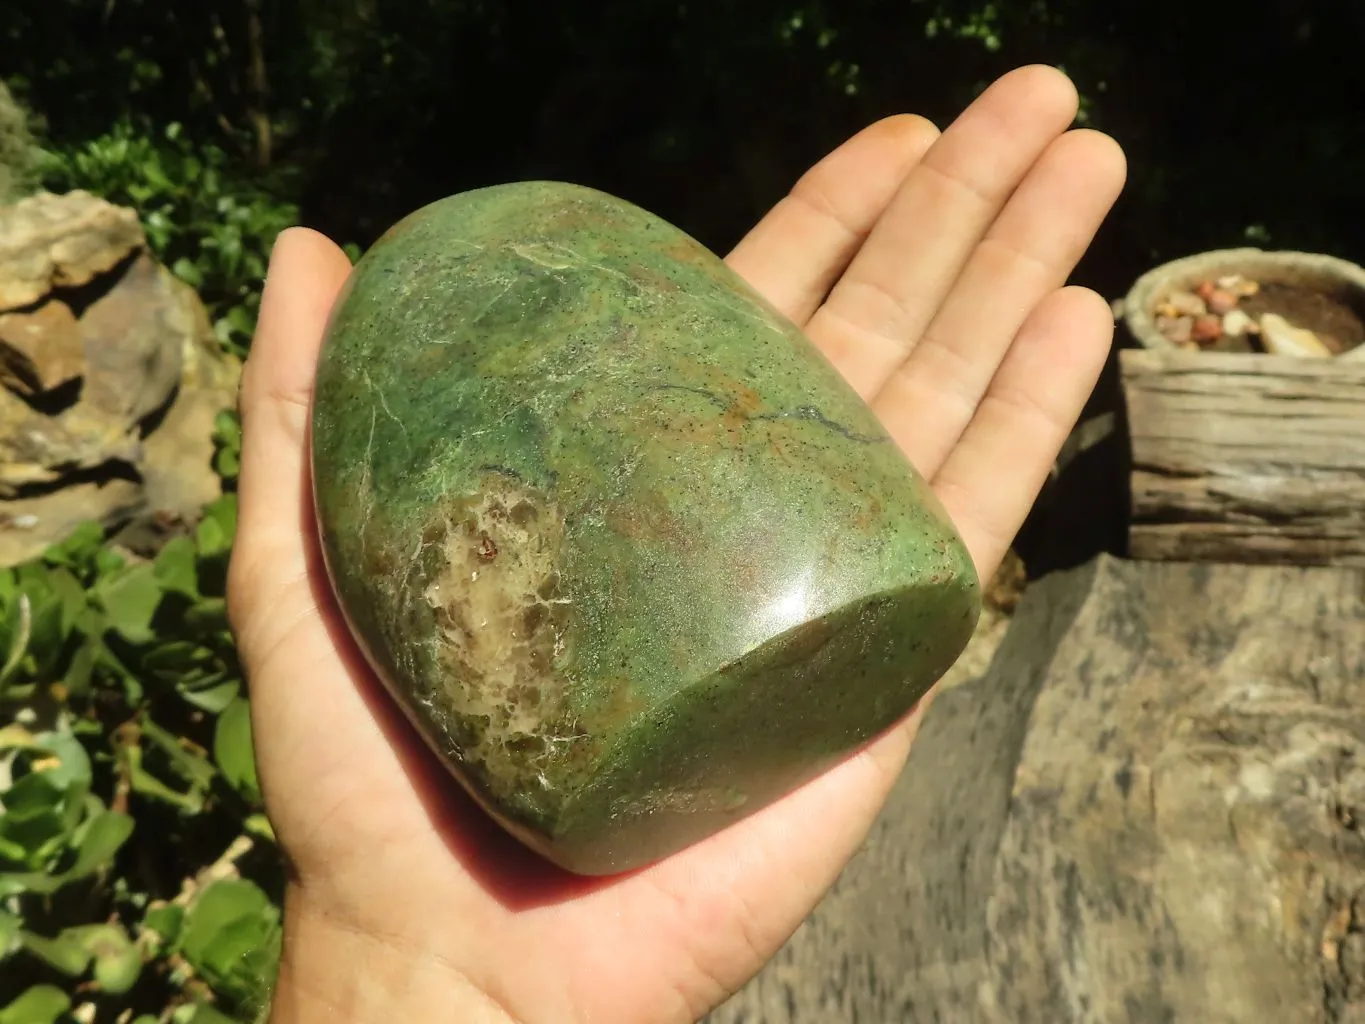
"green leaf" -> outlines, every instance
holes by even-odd
[[[78,925],[64,929],[57,936],[49,938],[25,931],[21,936],[24,948],[55,970],[73,977],[81,977],[92,964],[95,981],[103,991],[119,995],[131,988],[139,976],[142,963],[141,954],[122,926],[114,923]]]
[[[184,617],[186,628],[196,635],[225,631],[228,627],[226,600],[214,597],[201,600],[186,611]]]
[[[55,892],[68,883],[84,877],[101,868],[110,861],[132,832],[134,825],[132,818],[118,812],[98,810],[70,837],[77,847],[75,860],[67,870],[54,874],[43,872],[0,872],[0,898],[24,892],[47,894]],[[0,824],[5,821],[6,816],[0,818]]]
[[[20,917],[0,907],[0,961],[10,954],[17,945],[17,940],[22,929],[23,922]]]
[[[65,847],[69,833],[64,816],[57,809],[29,814],[21,819],[12,813],[6,815],[4,834],[7,853],[11,853],[17,848],[21,853],[17,860],[25,869],[40,870]]]
[[[79,526],[63,540],[49,547],[43,554],[43,560],[50,565],[67,567],[80,574],[91,567],[104,540],[104,530],[98,522],[88,521]]]
[[[171,269],[175,276],[192,286],[198,288],[203,284],[203,276],[199,269],[188,258],[182,257],[173,263]]]
[[[85,972],[92,958],[92,954],[82,941],[77,929],[69,929],[52,938],[47,938],[28,932],[21,933],[21,941],[26,950],[55,970],[72,977],[78,977]]]
[[[60,989],[51,985],[37,985],[30,988],[0,1011],[0,1024],[54,1024],[71,1007],[70,998]]]
[[[58,758],[59,764],[46,768],[42,773],[43,778],[50,784],[62,790],[67,790],[77,785],[88,786],[92,780],[92,765],[84,746],[71,734],[59,732],[46,732],[33,737],[34,746],[49,752]]]
[[[126,993],[136,982],[141,972],[142,960],[140,952],[121,925],[109,923],[87,926],[67,930],[77,933],[78,937],[93,959],[93,973],[95,981],[104,992],[112,994]]]
[[[125,702],[132,707],[137,707],[142,703],[144,692],[143,684],[136,674],[131,671],[118,656],[101,642],[96,649],[96,665],[106,671],[116,680],[122,684]]]
[[[15,864],[27,866],[28,857],[26,849],[21,845],[0,835],[0,859]]]
[[[96,574],[101,577],[112,575],[124,568],[127,563],[121,555],[107,547],[101,547],[96,551],[94,559]]]
[[[191,641],[185,640],[174,640],[157,646],[147,653],[142,660],[143,667],[158,677],[172,681],[202,667],[205,662],[213,660],[213,652]]]
[[[207,886],[192,903],[186,914],[178,949],[197,969],[225,964],[240,955],[241,925],[264,936],[278,923],[278,912],[265,893],[256,884],[244,879],[220,879]]]
[[[69,697],[80,698],[88,694],[99,651],[99,642],[94,639],[88,639],[75,650],[62,681],[67,689]]]
[[[239,445],[242,439],[240,417],[234,410],[223,410],[215,416],[214,427],[215,439],[220,443],[226,445]]]
[[[2,796],[6,813],[0,817],[0,827],[17,820],[22,820],[31,815],[56,808],[62,803],[62,790],[42,772],[30,772],[13,782]]]
[[[182,907],[172,903],[158,903],[148,908],[141,924],[142,929],[153,936],[154,945],[158,948],[174,946],[178,941],[184,918],[184,911]]]
[[[157,724],[146,714],[139,720],[143,736],[168,756],[172,767],[176,773],[198,788],[208,788],[217,773],[215,768],[199,750],[197,746],[182,742],[179,737]]]
[[[142,763],[142,747],[136,743],[122,746],[120,755],[124,762],[132,790],[138,794],[169,803],[189,814],[198,814],[203,808],[207,784],[191,784],[189,790],[184,792],[175,789],[145,769]],[[214,769],[204,761],[211,776]]]
[[[34,600],[28,652],[34,659],[36,672],[40,676],[45,675],[60,656],[65,637],[63,629],[64,603],[62,597],[50,591]]]
[[[155,560],[155,575],[165,590],[182,594],[193,600],[199,598],[195,544],[190,538],[181,536],[168,540]]]
[[[236,698],[240,690],[240,681],[234,678],[220,681],[214,681],[209,684],[195,687],[181,686],[179,690],[182,697],[193,706],[212,714],[219,714]]]
[[[207,557],[227,553],[231,547],[236,528],[237,512],[235,494],[227,494],[207,506],[196,530],[196,540],[201,556]]]
[[[226,781],[250,803],[260,803],[260,792],[253,747],[249,703],[245,698],[237,697],[223,710],[216,723],[214,745],[215,759]]]
[[[154,638],[150,625],[162,596],[162,586],[153,564],[141,564],[133,567],[115,577],[103,582],[98,589],[99,596],[112,628],[132,643],[144,643]]]
[[[126,814],[116,811],[102,810],[88,821],[80,838],[75,863],[64,873],[63,882],[83,877],[103,867],[110,861],[131,835],[134,829],[134,820]]]
[[[69,569],[62,567],[54,567],[48,574],[48,581],[52,591],[61,602],[61,631],[63,638],[69,636],[89,604],[85,589],[81,583]]]
[[[224,448],[215,453],[213,465],[215,472],[220,476],[229,480],[237,477],[240,472],[240,450],[233,448]]]
[[[23,869],[37,871],[46,867],[66,846],[73,830],[64,813],[63,789],[48,779],[45,772],[31,771],[13,783],[3,795],[5,813],[0,816],[0,837],[3,841],[3,856]]]
[[[130,779],[132,791],[140,795],[167,802],[190,814],[197,814],[204,808],[204,790],[191,787],[190,791],[182,792],[171,787],[142,768],[140,763],[134,762],[130,771]]]
[[[275,969],[280,943],[279,911],[258,886],[243,879],[228,879],[214,882],[203,890],[187,912],[179,948],[183,956],[216,991],[235,1003],[248,1003],[261,998]]]
[[[28,594],[20,593],[17,599],[9,607],[3,627],[4,634],[8,639],[8,650],[4,661],[0,668],[0,695],[2,695],[9,681],[16,676],[28,648],[32,618],[32,607]]]
[[[240,1024],[237,1020],[224,1014],[208,1003],[199,1003],[180,1007],[171,1015],[172,1024]]]
[[[228,322],[233,329],[243,335],[249,336],[255,331],[255,320],[250,311],[240,304],[231,308],[227,315]]]

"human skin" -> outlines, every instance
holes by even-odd
[[[504,834],[454,786],[369,673],[342,623],[319,557],[305,447],[311,388],[326,318],[351,267],[339,248],[310,230],[282,234],[272,259],[256,340],[243,377],[239,532],[229,580],[230,609],[250,687],[259,767],[267,808],[292,872],[285,903],[285,945],[271,1021],[668,1022],[694,1021],[740,987],[786,940],[860,845],[903,765],[925,705],[832,770],[749,818],[651,867],[609,878],[579,878],[553,867]],[[1057,70],[1029,66],[1004,75],[943,132],[912,114],[886,118],[863,131],[815,166],[727,258],[731,266],[803,329],[863,397],[930,484],[957,526],[983,579],[991,575],[1024,518],[1094,384],[1111,342],[1112,314],[1100,295],[1064,284],[1124,184],[1125,159],[1112,139],[1071,127],[1078,107],[1075,89]]]

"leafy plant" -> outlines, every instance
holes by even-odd
[[[68,1020],[219,1021],[244,1020],[263,1004],[279,950],[281,872],[273,836],[260,808],[248,706],[225,614],[226,564],[235,527],[235,494],[210,505],[192,534],[171,539],[152,560],[140,560],[105,544],[97,526],[87,526],[37,560],[0,573],[0,716],[13,722],[0,729],[0,990],[15,997],[0,1010],[0,1024]],[[225,442],[231,442],[231,417],[219,424]]]
[[[214,467],[226,486],[234,486],[240,470],[241,448],[242,435],[240,418],[236,410],[225,410],[216,417],[213,439],[215,446]]]
[[[197,289],[212,313],[218,338],[238,355],[244,354],[252,334],[271,247],[278,233],[298,221],[298,208],[285,197],[292,186],[287,171],[266,175],[254,171],[216,143],[192,140],[178,121],[158,132],[125,117],[106,134],[79,145],[48,152],[41,166],[45,186],[57,192],[79,188],[140,211],[151,250],[179,277]]]
[[[0,204],[12,202],[29,192],[33,183],[39,153],[29,129],[27,116],[3,82],[0,82]]]

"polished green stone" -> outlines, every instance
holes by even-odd
[[[521,840],[574,873],[603,874],[634,868],[674,852],[757,810],[827,768],[903,716],[961,652],[978,617],[979,585],[968,553],[935,499],[864,403],[801,332],[701,245],[657,217],[612,197],[577,186],[537,181],[476,190],[426,206],[391,229],[357,265],[330,323],[316,381],[312,437],[316,504],[327,563],[342,610],[375,670],[432,747],[485,809]]]

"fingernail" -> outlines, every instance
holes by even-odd
[[[291,245],[290,239],[307,229],[295,225],[284,229],[277,235],[272,246],[268,262],[266,275],[267,279],[278,263],[282,263]]]

